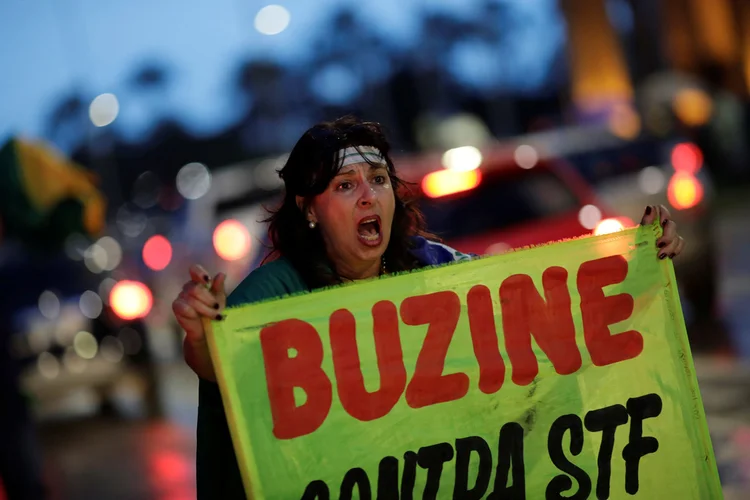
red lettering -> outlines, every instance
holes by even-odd
[[[328,415],[332,401],[332,384],[321,367],[323,359],[323,345],[318,333],[312,325],[297,319],[288,319],[261,329],[260,338],[265,366],[268,391],[273,424],[273,435],[279,439],[291,439],[311,433],[318,429]],[[306,401],[300,407],[295,404],[294,387],[302,388],[306,394]],[[290,356],[290,349],[296,349],[296,355]]]
[[[542,279],[546,301],[541,297],[530,276],[521,274],[511,276],[502,282],[500,289],[500,294],[505,342],[512,369],[512,381],[518,385],[527,385],[538,375],[538,363],[531,344],[532,335],[541,349],[551,361],[557,373],[562,375],[574,373],[581,367],[582,361],[575,337],[575,328],[572,317],[570,296],[567,286],[567,271],[561,267],[551,267],[544,271]]]
[[[505,365],[499,350],[491,293],[485,285],[476,285],[467,294],[467,305],[470,329],[475,356],[479,364],[480,371],[479,388],[484,394],[491,394],[497,392],[503,385],[505,374]]]
[[[388,301],[381,301],[373,306],[372,313],[374,321],[373,332],[380,382],[380,386],[377,391],[370,393],[365,389],[356,337],[356,324],[354,315],[346,309],[335,311],[330,318],[330,337],[338,394],[344,409],[352,416],[362,421],[370,421],[386,415],[400,399],[406,385],[407,378],[400,339],[398,311],[393,303]]]
[[[613,335],[608,326],[627,319],[633,313],[634,301],[632,296],[624,293],[606,297],[602,287],[623,282],[628,273],[628,262],[623,256],[618,255],[587,262],[580,266],[577,278],[577,284],[580,296],[585,341],[593,363],[597,366],[604,366],[636,357],[643,351],[643,337],[639,332],[632,330]]]
[[[461,309],[460,300],[457,294],[451,291],[444,291],[431,294],[407,298],[402,302],[400,310],[402,320],[408,325],[415,326],[429,324],[423,345],[418,357],[414,374],[406,390],[406,400],[410,407],[419,408],[430,405],[460,399],[468,392],[469,378],[465,373],[442,374],[448,349],[457,325]]]

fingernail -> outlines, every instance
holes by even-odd
[[[645,211],[646,215],[650,215],[652,211],[652,207],[651,206],[647,206]]]
[[[217,314],[216,316],[216,320],[218,321],[222,321],[224,318],[225,317],[221,314]]]
[[[672,259],[677,255],[675,253],[671,253],[673,254],[670,254],[669,258]]]
[[[666,243],[664,242],[662,242],[658,244],[658,248],[662,248],[666,246]]]
[[[211,280],[210,279],[209,275],[204,275],[203,278],[206,283],[207,283]]]
[[[662,227],[666,226],[666,225],[669,221],[669,219],[664,219],[662,222]]]
[[[663,253],[659,255],[659,259],[664,259],[666,257],[666,253]]]
[[[220,306],[219,305],[218,303],[215,303],[213,306],[214,309],[218,310]]]

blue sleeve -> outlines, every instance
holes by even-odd
[[[419,261],[424,266],[440,265],[453,262],[471,260],[479,257],[476,255],[463,253],[444,244],[428,240],[422,237],[416,237],[411,252]]]

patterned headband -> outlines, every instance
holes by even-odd
[[[337,154],[338,161],[340,164],[339,168],[354,164],[366,162],[371,163],[385,163],[383,155],[377,148],[369,146],[361,146],[357,147],[349,147],[339,150]]]

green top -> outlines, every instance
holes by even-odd
[[[199,402],[197,432],[197,458],[196,467],[198,499],[242,499],[246,498],[218,385],[212,382],[200,379],[199,386]],[[286,259],[280,259],[259,267],[249,274],[229,296],[227,300],[227,307],[242,305],[310,290],[292,265]]]

